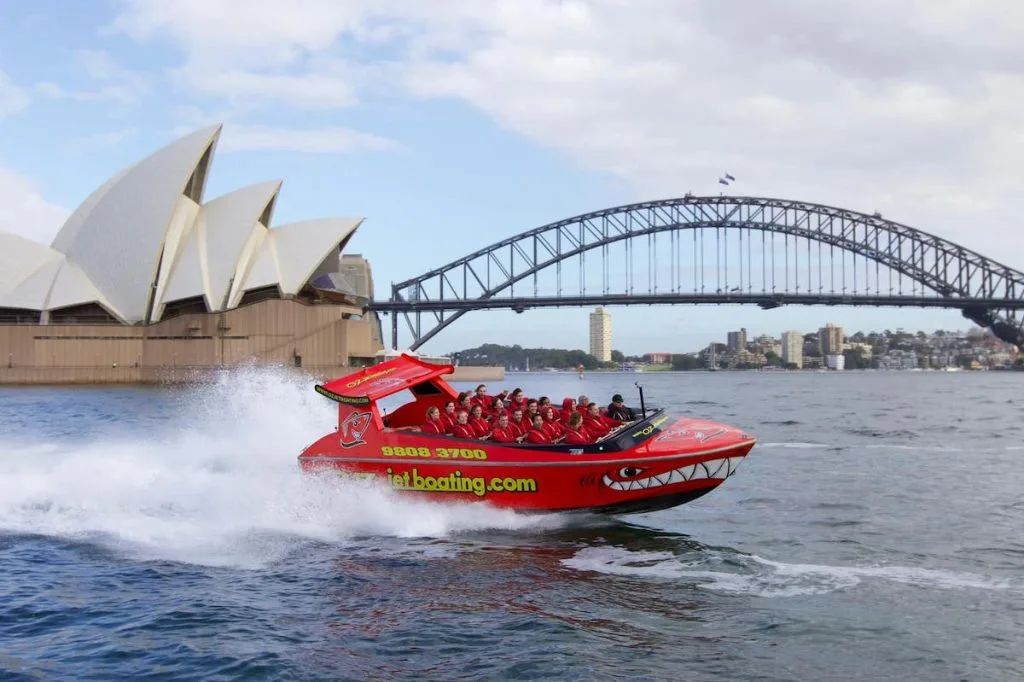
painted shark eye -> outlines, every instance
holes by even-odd
[[[631,478],[636,476],[644,470],[639,468],[629,466],[621,468],[618,472],[619,476],[623,478]]]

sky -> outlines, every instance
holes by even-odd
[[[0,228],[48,243],[71,211],[110,176],[189,131],[214,123],[225,124],[205,198],[268,179],[284,180],[274,222],[333,216],[362,216],[367,219],[347,249],[370,259],[378,298],[388,297],[390,286],[522,231],[577,214],[636,201],[718,192],[723,172],[738,178],[730,193],[812,201],[883,215],[972,248],[1017,269],[1024,269],[1024,236],[1014,204],[1024,186],[1024,5],[1014,0],[833,0],[488,0],[96,0],[89,2],[0,0]],[[742,326],[753,334],[816,329],[831,321],[852,330],[968,328],[958,311],[852,308],[662,307],[612,308],[613,347],[627,353],[692,351]],[[470,348],[486,342],[587,349],[589,308],[468,313],[420,350],[432,353]],[[411,342],[403,325],[400,346]]]

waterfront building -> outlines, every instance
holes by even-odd
[[[918,366],[917,354],[911,350],[891,350],[878,358],[878,368],[885,370],[907,370],[916,369]]]
[[[727,349],[730,351],[736,351],[745,350],[747,346],[747,332],[745,328],[742,328],[738,331],[732,331],[727,333]]]
[[[833,355],[841,355],[844,349],[844,339],[842,327],[829,323],[824,327],[819,329],[818,333],[819,347],[820,354],[824,356]]]
[[[835,370],[844,370],[845,366],[845,356],[841,354],[826,355],[826,365],[828,369]]]
[[[273,225],[282,181],[256,183],[206,201],[204,195],[222,128],[221,124],[188,134],[116,174],[81,202],[49,246],[7,233],[0,234],[0,353],[6,361],[0,373],[0,383],[158,380],[157,371],[169,368],[201,369],[243,363],[270,363],[324,369],[373,364],[376,352],[383,348],[379,317],[362,311],[373,290],[369,264],[363,257],[341,255],[364,218],[328,218]]]
[[[611,316],[604,308],[599,306],[589,315],[590,349],[590,354],[600,362],[611,362]]]
[[[647,353],[642,356],[645,362],[652,364],[667,364],[672,362],[672,354],[670,353],[656,352],[658,353]]]
[[[782,359],[784,364],[793,364],[799,368],[803,368],[803,348],[804,336],[802,332],[796,331],[787,331],[782,334]]]

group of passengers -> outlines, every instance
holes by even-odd
[[[428,408],[422,432],[468,439],[487,440],[498,443],[565,444],[583,445],[598,441],[620,426],[636,419],[635,413],[623,404],[623,397],[616,393],[607,409],[603,410],[585,395],[564,398],[560,409],[556,408],[547,397],[527,398],[519,387],[509,393],[504,391],[495,396],[488,396],[486,384],[481,384],[472,392],[462,392],[455,401],[447,401],[442,410],[435,406]]]

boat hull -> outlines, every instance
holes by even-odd
[[[340,431],[321,438],[298,457],[303,470],[377,480],[401,494],[418,498],[454,502],[486,502],[493,506],[525,512],[578,512],[620,514],[651,512],[684,504],[705,495],[733,475],[756,441],[739,430],[717,423],[684,418],[672,421],[666,415],[629,426],[611,442],[573,449],[568,447],[531,448],[429,435],[410,431],[372,433],[374,442],[342,443],[348,436]]]

